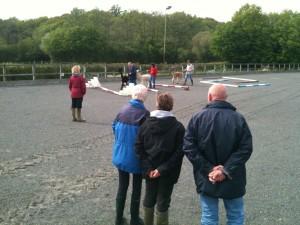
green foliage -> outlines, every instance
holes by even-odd
[[[218,27],[214,35],[213,42],[213,49],[215,53],[225,60],[232,62],[264,62],[270,58],[268,54],[271,52],[270,25],[267,15],[263,14],[260,7],[253,5],[246,4],[237,12],[235,14],[232,21]]]
[[[42,48],[50,57],[53,62],[65,61],[74,62],[88,62],[99,61],[101,60],[100,56],[101,48],[102,41],[101,34],[93,29],[88,27],[78,27],[72,27],[68,29],[59,28],[45,36],[42,41]]]
[[[147,64],[151,62],[162,63],[164,56],[164,34],[166,30],[165,57],[167,63],[185,62],[188,58],[194,62],[224,61],[241,63],[246,62],[258,63],[263,62],[300,62],[300,14],[292,11],[285,11],[279,14],[275,13],[268,14],[262,13],[262,9],[255,5],[245,4],[235,13],[230,22],[222,23],[210,18],[198,18],[182,12],[169,13],[163,14],[157,12],[147,13],[134,10],[130,11],[122,11],[119,5],[114,5],[107,11],[103,11],[96,8],[88,12],[82,9],[75,8],[68,14],[52,18],[43,17],[36,19],[21,21],[16,18],[11,18],[7,20],[0,20],[0,62],[31,62],[38,61],[92,63],[134,62]],[[167,25],[165,31],[165,20]]]

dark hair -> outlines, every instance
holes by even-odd
[[[172,94],[168,92],[158,92],[156,96],[156,98],[158,110],[171,111],[173,108],[174,100]]]
[[[150,64],[154,67],[155,67],[155,64],[153,63]]]

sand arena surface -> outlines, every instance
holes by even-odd
[[[114,224],[115,202],[118,181],[117,170],[112,166],[111,158],[113,139],[111,124],[120,108],[129,102],[130,97],[120,96],[94,89],[89,89],[84,99],[82,113],[86,123],[71,122],[70,97],[68,88],[66,84],[52,85],[0,87],[0,224],[56,224],[72,225],[93,224],[110,225]],[[276,74],[260,74],[238,75],[237,77],[256,79],[261,83],[272,83],[269,87],[228,88],[229,96],[228,100],[245,116],[252,132],[254,143],[254,152],[247,164],[248,181],[245,199],[246,225],[292,225],[299,224],[300,218],[300,152],[299,148],[300,126],[300,75],[296,73]],[[193,178],[191,165],[185,157],[179,183],[175,186],[170,209],[170,225],[198,225],[201,212]],[[175,98],[174,115],[186,126],[192,114],[198,111],[205,106],[209,85],[200,83],[201,78],[194,76],[194,85],[187,91],[180,89],[157,86],[157,89],[172,92]],[[150,111],[155,109],[155,92],[150,92],[145,105]],[[101,82],[103,86],[119,92],[121,82]],[[223,204],[220,202],[220,225],[226,225],[226,220]],[[161,79],[157,77],[157,83],[171,84],[171,79]],[[129,218],[129,200],[126,202],[125,216]],[[130,200],[131,189],[127,195]]]

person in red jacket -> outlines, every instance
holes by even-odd
[[[73,121],[81,122],[85,122],[86,121],[82,119],[81,114],[81,113],[83,98],[86,92],[86,87],[85,80],[81,73],[80,72],[80,65],[76,65],[72,67],[72,75],[69,80],[69,88],[71,93],[72,103],[71,108]],[[77,111],[77,116],[76,114]]]
[[[157,68],[154,63],[151,63],[151,68],[147,71],[149,72],[151,76],[149,80],[149,88],[151,88],[155,89],[155,83],[157,75]]]

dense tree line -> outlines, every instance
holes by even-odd
[[[164,21],[167,17],[166,59],[167,63],[185,62],[187,58],[195,62],[227,61],[234,63],[241,63],[245,62],[260,63],[300,62],[300,14],[292,11],[284,11],[280,13],[265,14],[259,6],[246,4],[237,11],[229,22],[221,23],[210,18],[200,18],[181,12],[166,15],[157,13],[149,13],[134,11],[122,11],[118,5],[113,5],[109,11],[104,11],[97,9],[87,11],[75,8],[68,14],[51,18],[43,17],[36,19],[21,21],[16,18],[11,18],[7,20],[0,20],[0,62],[31,62],[36,61],[57,62],[100,63],[125,62],[130,61],[142,63],[156,62],[160,64],[163,60]]]

